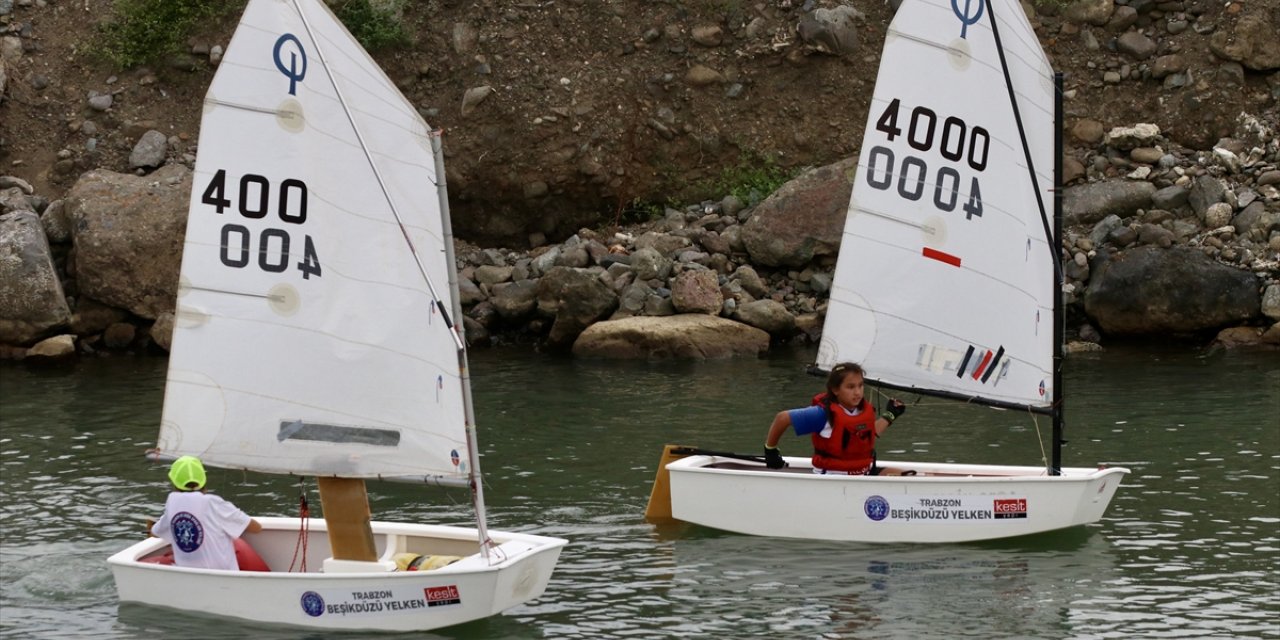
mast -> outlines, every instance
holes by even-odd
[[[483,485],[478,452],[473,403],[465,341],[450,212],[447,194],[447,184],[443,158],[440,129],[429,134],[436,173],[436,185],[443,231],[443,240],[452,305],[452,317],[457,319],[456,324],[450,320],[450,313],[442,309],[443,316],[455,334],[460,379],[464,405],[465,429],[468,452],[470,485],[472,489],[481,556],[488,560],[490,541],[487,531],[487,520],[483,492]]]
[[[1052,434],[1050,475],[1061,475],[1061,450],[1064,443],[1063,396],[1063,363],[1064,313],[1062,288],[1064,280],[1062,269],[1054,269],[1054,285],[1053,334],[1054,350],[1053,363]],[[1063,118],[1063,76],[1061,72],[1054,72],[1054,191],[1053,199],[1054,219],[1054,232],[1050,240],[1050,252],[1055,258],[1055,265],[1061,251],[1062,228],[1063,218],[1062,214],[1063,136],[1062,126]]]

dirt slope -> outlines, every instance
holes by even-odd
[[[694,0],[431,0],[407,2],[401,14],[414,42],[408,47],[374,55],[432,125],[444,127],[454,213],[460,236],[521,246],[536,231],[555,241],[583,226],[607,223],[637,202],[686,202],[723,195],[707,185],[727,168],[769,157],[786,167],[827,164],[857,152],[891,6],[884,1]],[[126,172],[129,151],[142,133],[153,128],[171,135],[171,157],[189,161],[197,139],[201,99],[214,70],[205,51],[228,42],[237,16],[205,25],[185,54],[149,69],[115,70],[85,54],[96,24],[109,15],[109,0],[18,0],[4,20],[8,83],[0,110],[0,172],[27,179],[45,198],[56,199],[87,169],[101,167]],[[1253,71],[1221,59],[1209,50],[1213,32],[1232,29],[1243,9],[1268,12],[1278,25],[1279,0],[1250,0],[1250,5],[1194,0],[1128,0],[1135,22],[1095,26],[1040,10],[1037,29],[1055,67],[1067,75],[1069,126],[1084,118],[1109,127],[1155,121],[1174,142],[1200,150],[1233,133],[1240,112],[1276,115],[1277,74]],[[855,23],[856,49],[832,56],[801,40],[796,27],[811,11],[850,4],[863,15]],[[1173,54],[1183,57],[1193,83],[1171,88],[1150,73],[1156,56]],[[1158,49],[1142,60],[1118,47],[1116,37],[1134,29],[1147,33]],[[487,86],[491,93],[464,116],[463,94]],[[97,112],[87,100],[93,92],[113,94],[110,109]],[[1074,139],[1068,152],[1084,162],[1095,146]],[[1108,70],[1124,77],[1115,83],[1103,80]],[[1111,0],[1080,0],[1095,6]]]

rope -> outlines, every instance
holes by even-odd
[[[299,572],[307,573],[307,552],[309,537],[309,507],[306,495],[304,480],[299,479],[299,517],[300,521],[298,539],[290,565],[289,572],[293,573],[301,552],[301,560]]]

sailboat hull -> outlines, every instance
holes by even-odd
[[[1022,536],[1087,524],[1100,519],[1128,470],[1123,468],[1064,468],[1060,476],[1050,476],[1040,467],[954,464],[883,461],[878,464],[888,473],[909,475],[847,476],[813,474],[809,459],[787,458],[788,468],[772,471],[762,465],[703,455],[686,457],[668,464],[672,513],[674,519],[727,531],[760,536],[883,543],[955,543]]]
[[[305,551],[298,547],[301,520],[292,518],[258,518],[264,529],[244,537],[273,570],[265,572],[192,569],[154,563],[170,546],[156,537],[137,543],[109,558],[121,602],[131,602],[264,623],[331,629],[402,631],[425,631],[484,618],[540,596],[545,591],[565,539],[489,530],[495,545],[487,561],[479,555],[476,530],[444,526],[372,522],[379,558],[389,561],[398,553],[462,556],[460,560],[436,570],[347,573],[322,573],[321,569],[330,550],[324,521],[310,521]],[[306,572],[299,570],[305,557]]]

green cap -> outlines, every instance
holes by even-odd
[[[189,484],[194,483],[197,490],[204,487],[206,480],[206,473],[201,461],[196,457],[187,455],[180,457],[172,463],[169,473],[169,477],[174,486],[180,490],[188,490],[193,488]]]

